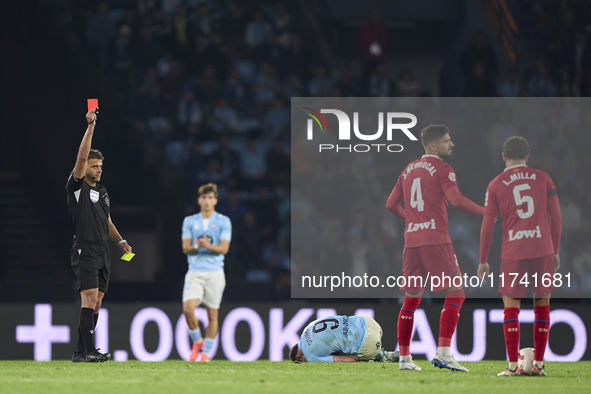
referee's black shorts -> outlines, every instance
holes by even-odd
[[[102,292],[107,293],[110,275],[110,254],[108,245],[100,245],[85,243],[74,243],[70,253],[71,263],[72,268],[77,278],[77,287],[78,291],[96,288]]]

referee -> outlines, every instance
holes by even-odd
[[[109,353],[101,353],[95,348],[93,334],[97,323],[102,300],[108,288],[110,272],[110,258],[108,244],[108,238],[117,243],[125,253],[131,253],[132,249],[118,232],[110,217],[110,201],[106,188],[98,183],[101,178],[104,158],[100,151],[90,148],[97,119],[98,109],[89,111],[86,115],[88,126],[79,148],[76,164],[66,183],[67,202],[74,226],[74,235],[73,244],[70,254],[72,267],[77,278],[77,288],[81,297],[81,306],[78,330],[78,341],[72,358],[72,362],[106,362],[112,357]]]

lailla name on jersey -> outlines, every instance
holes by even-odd
[[[527,173],[518,172],[510,176],[510,180],[508,181],[503,180],[502,182],[506,185],[508,186],[509,185],[515,181],[524,179],[525,180],[536,180],[536,175],[535,173],[531,174]]]

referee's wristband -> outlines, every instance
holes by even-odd
[[[124,239],[122,239],[122,240],[118,242],[119,247],[120,246],[124,243],[126,243],[128,242]]]

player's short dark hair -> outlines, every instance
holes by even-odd
[[[437,125],[432,124],[421,130],[421,141],[424,147],[426,147],[431,143],[439,141],[446,134],[450,133],[449,129],[445,125],[441,124]]]
[[[502,151],[505,155],[507,159],[516,160],[523,160],[528,155],[530,151],[528,142],[524,137],[518,136],[512,136],[505,141],[503,145]]]
[[[96,149],[90,149],[88,159],[95,159],[104,160],[104,158],[103,153]]]
[[[289,355],[289,357],[292,362],[296,362],[297,361],[296,358],[299,348],[298,344],[296,343],[291,349]]]
[[[207,183],[209,184],[202,185],[198,190],[198,196],[200,197],[209,193],[213,192],[216,199],[218,196],[217,184],[213,183]]]

